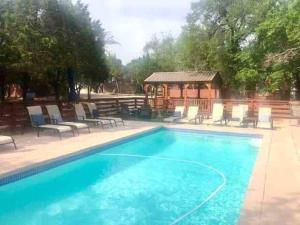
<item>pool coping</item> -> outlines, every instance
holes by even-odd
[[[210,134],[246,137],[261,138],[262,142],[261,142],[252,172],[249,178],[249,182],[245,194],[240,210],[240,215],[237,224],[259,224],[257,223],[251,223],[247,222],[247,209],[253,205],[253,202],[261,207],[263,203],[263,198],[265,187],[266,166],[271,144],[271,136],[269,135],[271,132],[263,130],[225,129],[224,131],[223,127],[204,127],[186,126],[163,124],[156,124],[155,126],[142,130],[136,131],[132,134],[128,134],[122,137],[80,149],[70,153],[49,159],[48,159],[25,166],[19,168],[5,173],[0,174],[0,187],[5,185],[50,169],[58,166],[99,152],[105,149],[111,145],[115,145],[139,136],[153,132],[157,130],[165,128],[180,131],[195,132],[197,133]],[[261,214],[261,208],[256,209],[258,216],[258,222]],[[103,148],[100,150],[97,148]]]
[[[83,134],[78,137],[63,138],[60,142],[56,137],[48,137],[36,138],[35,132],[27,132],[23,135],[18,135],[15,138],[19,147],[17,151],[13,151],[8,147],[6,151],[0,153],[0,177],[9,174],[20,171],[25,168],[28,168],[48,162],[59,158],[78,153],[83,149],[87,149],[113,141],[117,140],[121,137],[125,139],[133,135],[159,127],[174,128],[178,128],[186,130],[202,130],[215,132],[255,134],[263,135],[263,139],[253,168],[241,207],[240,217],[236,224],[245,225],[256,225],[260,224],[269,225],[296,224],[300,224],[300,213],[299,209],[300,201],[300,143],[299,139],[300,131],[300,127],[288,120],[286,121],[275,121],[275,130],[269,130],[250,128],[244,128],[220,126],[195,125],[191,124],[174,124],[133,121],[126,121],[126,126],[112,129],[104,129],[92,128],[92,134]]]

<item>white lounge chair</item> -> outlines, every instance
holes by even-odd
[[[271,107],[259,107],[258,118],[257,122],[257,126],[258,128],[262,128],[273,129],[273,122],[272,115],[272,111]]]
[[[214,102],[213,107],[212,117],[207,119],[208,118],[203,118],[203,124],[211,125],[214,124],[218,123],[222,124],[222,123],[224,119],[224,105],[221,103],[215,103]]]
[[[183,106],[176,106],[174,112],[172,116],[166,118],[165,117],[163,121],[166,122],[176,122],[178,120],[182,119],[184,115],[185,107]]]
[[[79,134],[79,130],[82,129],[87,129],[90,134],[90,129],[88,125],[89,124],[84,123],[74,122],[69,122],[63,121],[60,111],[57,105],[46,105],[46,108],[49,116],[51,120],[51,123],[59,125],[70,126],[77,131],[78,136]]]
[[[87,118],[85,111],[82,104],[80,102],[79,104],[75,104],[75,111],[77,118],[78,121],[80,121],[88,123],[92,123],[96,125],[101,125],[101,126],[103,129],[105,125],[112,126],[113,126],[111,122],[112,121],[106,120],[90,118]]]
[[[61,134],[65,132],[72,132],[74,137],[75,134],[74,131],[71,126],[64,126],[60,125],[46,124],[45,118],[44,118],[41,106],[29,106],[31,107],[27,107],[28,112],[30,117],[31,123],[34,128],[37,128],[37,134],[38,138],[40,135],[40,131],[43,130],[53,130],[57,132],[61,140]]]
[[[111,121],[115,124],[116,127],[118,123],[119,123],[123,124],[123,126],[125,125],[123,120],[122,118],[114,117],[110,117],[104,116],[106,117],[100,116],[100,114],[95,103],[84,103],[87,104],[90,114],[94,119],[108,120]]]
[[[17,149],[14,139],[10,136],[6,136],[0,135],[0,145],[11,144],[13,144],[15,149]]]
[[[200,121],[200,118],[198,114],[199,112],[199,106],[189,106],[187,112],[187,116],[184,118],[179,120],[179,122],[185,123],[189,123],[193,121],[194,121],[195,125],[197,121],[198,118]]]
[[[246,116],[247,118],[248,112],[248,105],[244,104],[239,104],[241,105],[236,105],[232,107],[232,113],[231,117],[228,121],[228,125],[237,126],[242,126],[244,123]]]

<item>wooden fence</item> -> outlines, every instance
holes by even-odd
[[[70,121],[75,120],[75,116],[74,105],[70,103],[66,102],[44,101],[34,101],[25,105],[23,102],[17,101],[11,102],[0,103],[0,131],[3,130],[9,129],[10,131],[14,131],[20,128],[21,130],[25,127],[30,126],[30,119],[25,106],[31,106],[38,105],[42,106],[43,112],[46,118],[49,120],[45,105],[55,104],[59,106],[62,116],[66,121]],[[96,103],[98,109],[101,115],[106,116],[111,116],[119,114],[121,104],[127,104],[129,108],[139,108],[143,105],[145,101],[145,97],[129,97],[127,98],[107,98],[91,100],[90,102]],[[89,114],[89,111],[84,103],[86,113]],[[87,102],[87,100],[83,100],[80,102]]]
[[[254,114],[252,115],[257,115],[258,109],[260,107],[266,106],[272,108],[272,114],[273,118],[277,119],[292,118],[292,105],[300,105],[300,101],[289,101],[269,100],[247,99],[242,100],[232,99],[187,99],[186,106],[192,105],[195,106],[199,106],[200,111],[205,112],[212,113],[212,107],[213,103],[218,102],[222,102],[225,106],[225,110],[230,113],[233,105],[242,104],[246,104],[249,106],[249,110]],[[175,108],[175,106],[180,105],[185,105],[184,99],[167,99],[157,98],[155,99],[149,99],[149,104],[154,108],[162,109],[166,109],[170,110]]]
[[[46,110],[44,105],[57,104],[61,111],[64,120],[71,121],[75,119],[74,105],[66,102],[44,101],[34,101],[26,106],[21,102],[10,102],[0,103],[0,129],[7,128],[11,131],[30,126],[30,122],[26,107],[27,106],[38,105],[42,106],[45,117],[48,117]],[[238,104],[248,104],[251,112],[256,116],[259,107],[264,106],[272,107],[272,114],[275,119],[284,118],[292,118],[291,110],[293,105],[300,105],[300,102],[281,101],[273,100],[265,100],[247,99],[243,100],[229,99],[187,99],[186,106],[195,105],[199,106],[200,111],[211,113],[213,102],[221,102],[225,104],[226,111],[230,112],[233,105]],[[121,104],[127,104],[129,108],[140,108],[145,102],[145,97],[129,97],[123,98],[103,98],[90,101],[96,103],[98,109],[101,115],[106,116],[104,115],[110,116],[117,115],[120,111]],[[153,108],[173,110],[176,105],[184,105],[184,99],[169,99],[167,100],[158,98],[154,99],[149,98],[148,102]],[[87,108],[85,108],[87,114],[89,113]],[[81,102],[87,102],[87,100],[83,101]]]

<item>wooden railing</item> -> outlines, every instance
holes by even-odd
[[[25,127],[30,126],[30,119],[26,110],[26,106],[40,105],[42,108],[44,116],[49,119],[45,106],[48,105],[55,104],[59,106],[62,116],[66,121],[70,121],[75,120],[75,116],[74,105],[70,103],[66,102],[46,101],[33,101],[25,105],[24,103],[19,101],[9,102],[0,103],[0,131],[7,129],[11,131],[15,131],[19,128],[23,129]],[[121,104],[126,104],[130,108],[140,108],[145,102],[145,97],[129,97],[123,98],[102,98],[89,101],[96,103],[98,109],[101,115],[106,116],[111,116],[119,114]],[[84,103],[86,114],[89,115],[89,112],[87,108]],[[87,102],[87,100],[83,100],[80,102]]]
[[[249,110],[255,115],[257,116],[258,108],[263,106],[267,106],[272,108],[272,116],[277,119],[282,118],[292,118],[292,114],[291,109],[293,104],[300,105],[300,101],[289,101],[269,100],[247,99],[240,100],[234,99],[187,99],[185,104],[185,100],[181,98],[175,99],[176,98],[170,99],[162,99],[156,98],[158,99],[149,99],[149,102],[152,107],[157,108],[166,109],[170,110],[175,108],[175,106],[180,105],[186,105],[188,107],[189,105],[198,106],[201,112],[207,112],[211,114],[212,110],[213,103],[218,102],[222,102],[225,106],[225,110],[230,113],[233,105],[243,104],[247,104],[249,106]]]

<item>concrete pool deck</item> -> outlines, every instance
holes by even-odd
[[[0,177],[27,168],[61,157],[78,152],[82,149],[102,144],[155,128],[163,125],[167,127],[204,130],[253,134],[260,134],[264,136],[262,143],[249,185],[240,219],[239,224],[244,225],[290,225],[300,224],[300,127],[286,123],[281,123],[275,124],[276,129],[271,131],[251,128],[240,128],[196,125],[180,124],[168,124],[145,122],[127,121],[125,127],[105,129],[93,128],[91,134],[82,132],[80,136],[74,137],[66,133],[60,142],[59,137],[43,135],[39,138],[36,137],[36,133],[31,131],[27,132],[23,135],[14,136],[19,149],[13,151],[13,147],[0,145]]]

